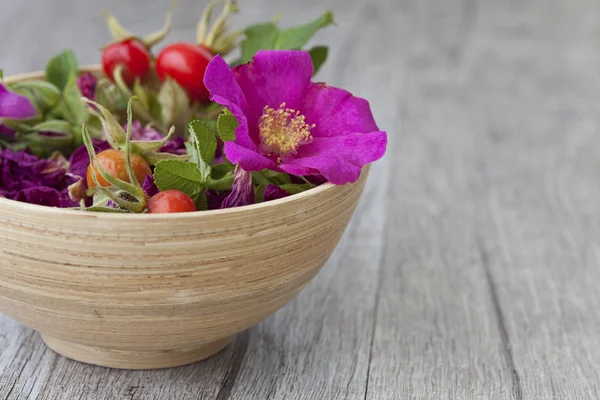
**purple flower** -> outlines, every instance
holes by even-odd
[[[146,175],[146,176],[142,186],[143,191],[145,192],[146,196],[151,197],[159,193],[159,190],[156,185],[152,174],[151,174]]]
[[[231,193],[224,199],[221,205],[221,208],[229,208],[253,204],[255,199],[254,188],[252,182],[252,172],[243,170],[239,165],[237,165],[234,174],[234,180]]]
[[[211,190],[207,190],[206,192],[207,204],[209,210],[218,209],[220,209],[224,200],[228,195],[228,193],[224,193]]]
[[[92,74],[88,72],[85,72],[77,78],[76,82],[83,96],[91,100],[94,100],[97,81],[96,77]]]
[[[80,177],[85,178],[86,176],[88,167],[90,162],[89,157],[87,150],[84,145],[82,145],[74,151],[71,155],[69,159],[69,166],[67,171],[69,175],[76,177]],[[98,139],[92,139],[92,143],[96,152],[97,153],[109,149],[110,147],[109,143],[106,141]]]
[[[213,57],[206,71],[204,82],[211,95],[212,100],[230,109],[238,121],[235,140],[225,143],[225,154],[230,161],[248,171],[267,169],[283,171],[295,175],[307,175],[320,174],[335,184],[343,184],[357,180],[364,165],[377,160],[384,155],[388,136],[376,126],[367,100],[352,96],[348,91],[318,83],[312,83],[313,66],[309,53],[302,51],[275,50],[258,52],[250,63],[230,69],[226,62],[219,56]]]
[[[272,184],[268,184],[265,189],[264,192],[263,198],[265,202],[289,196],[289,193],[280,187],[276,185]]]
[[[40,159],[24,151],[15,152],[9,149],[0,149],[0,196],[19,201],[55,207],[69,207],[77,205],[69,199],[68,190],[68,185],[72,183],[72,179],[66,174],[66,167],[58,160],[46,159]]]
[[[15,119],[26,119],[34,117],[37,113],[37,110],[28,98],[10,91],[6,87],[0,83],[0,118]]]
[[[151,127],[143,126],[140,121],[137,120],[132,122],[131,131],[131,140],[142,141],[152,141],[161,140],[165,137],[161,133]],[[186,154],[185,144],[183,138],[177,137],[172,140],[168,140],[164,146],[159,149],[160,152],[165,152],[175,154]],[[125,124],[122,129],[128,129]]]

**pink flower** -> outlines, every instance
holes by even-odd
[[[376,126],[367,100],[352,96],[348,91],[318,83],[312,83],[313,66],[309,53],[302,51],[272,50],[258,52],[250,63],[230,69],[226,62],[218,55],[213,58],[206,70],[204,82],[211,95],[212,100],[228,108],[237,119],[236,139],[225,143],[224,153],[232,163],[238,164],[246,171],[269,169],[286,172],[295,175],[307,175],[320,174],[336,185],[357,181],[363,166],[379,159],[384,155],[388,136]]]

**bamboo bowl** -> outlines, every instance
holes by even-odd
[[[265,203],[230,209],[178,214],[148,215],[127,215],[83,212],[32,205],[0,198],[0,311],[40,333],[45,343],[56,352],[71,359],[103,366],[131,369],[147,369],[179,366],[205,359],[223,349],[234,335],[253,326],[289,302],[316,274],[332,253],[349,221],[363,189],[368,173],[366,168],[357,183],[340,186],[326,184],[300,194]],[[24,79],[39,78],[42,74],[6,78],[9,83]]]

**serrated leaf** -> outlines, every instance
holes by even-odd
[[[197,164],[198,169],[202,177],[202,182],[205,182],[210,177],[212,162],[213,162],[217,144],[215,132],[202,120],[194,120],[189,123],[188,127],[189,133],[192,139],[192,158]]]
[[[55,86],[61,91],[65,88],[69,80],[72,75],[77,75],[78,71],[78,64],[75,56],[72,50],[67,49],[49,60],[46,66],[46,80]]]
[[[223,113],[219,115],[217,122],[217,131],[219,135],[224,142],[229,141],[235,140],[235,130],[238,125],[237,119],[233,115],[229,109],[225,109]]]
[[[308,51],[311,57],[314,69],[314,74],[316,74],[327,59],[328,55],[328,46],[316,46]]]
[[[188,162],[176,160],[164,160],[157,163],[155,167],[154,174],[155,183],[161,191],[170,190],[178,190],[183,192],[193,198],[203,187],[203,177],[195,164]]]
[[[317,31],[334,23],[333,15],[331,11],[327,11],[321,16],[315,20],[307,24],[291,28],[280,32],[276,40],[274,48],[277,49],[301,49],[312,37]]]
[[[245,31],[246,38],[241,43],[241,63],[243,64],[248,62],[255,55],[258,50],[265,49],[274,49],[280,30],[273,22],[249,26]]]
[[[168,126],[173,125],[180,115],[186,112],[189,108],[189,98],[183,88],[172,79],[168,77],[162,85],[158,95],[158,100],[161,107],[161,120],[164,126]]]

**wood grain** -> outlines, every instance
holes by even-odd
[[[600,397],[599,296],[599,236],[600,127],[600,4],[592,0],[529,0],[496,2],[480,0],[336,0],[292,2],[260,0],[243,3],[239,23],[268,19],[272,13],[285,12],[288,24],[302,22],[328,8],[334,9],[338,26],[318,35],[314,42],[330,44],[332,53],[319,77],[370,99],[381,127],[391,133],[388,157],[374,165],[365,194],[336,252],[318,276],[291,304],[235,340],[225,351],[204,362],[165,371],[118,371],[74,363],[46,350],[38,335],[5,317],[0,317],[0,398],[13,399],[384,399],[596,399]],[[25,46],[19,41],[0,41],[0,63],[7,74],[43,68],[46,59],[68,43],[85,63],[97,63],[97,46],[107,37],[102,23],[93,19],[102,10],[111,9],[134,30],[144,33],[160,26],[168,2],[135,0],[129,2],[57,0],[53,2],[4,0],[0,14],[0,32],[20,38],[36,37]],[[180,1],[172,41],[193,37],[196,16],[188,10],[202,6],[189,0]],[[139,19],[139,9],[144,3],[156,8]]]

